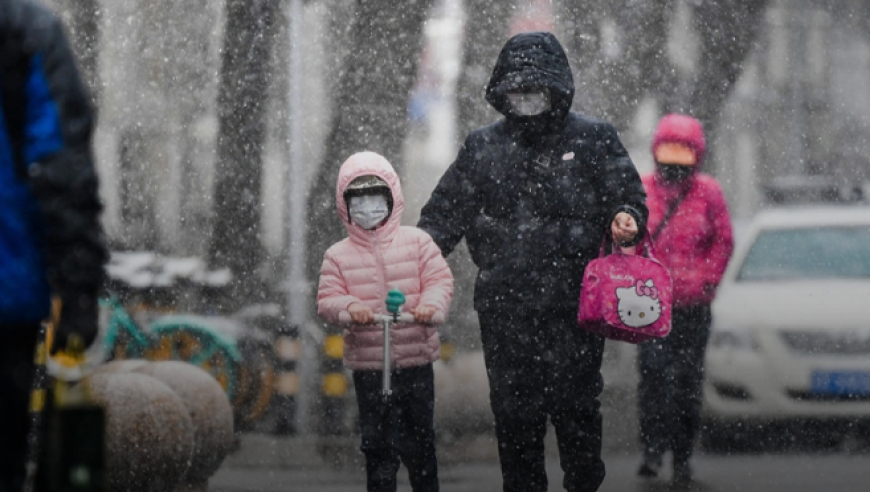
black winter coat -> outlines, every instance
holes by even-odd
[[[464,236],[473,260],[479,268],[474,297],[476,311],[527,309],[576,312],[585,265],[596,256],[614,215],[622,210],[632,214],[643,231],[648,213],[644,203],[645,194],[638,174],[612,125],[568,111],[574,93],[569,63],[556,38],[548,33],[531,33],[514,37],[501,53],[487,91],[487,100],[507,118],[472,132],[466,139],[455,161],[445,173],[422,211],[418,226],[430,233],[446,257]],[[532,117],[514,117],[503,94],[510,89],[542,86],[549,88],[553,107],[548,113]]]

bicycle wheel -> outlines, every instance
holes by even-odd
[[[155,320],[149,327],[155,343],[145,352],[145,358],[151,360],[181,360],[195,365],[210,373],[224,389],[231,401],[240,387],[238,366],[242,361],[241,355],[234,342],[228,339],[209,326],[205,319],[187,316],[171,316]]]
[[[272,345],[265,341],[246,338],[242,338],[238,343],[238,347],[243,357],[243,363],[239,366],[249,382],[245,397],[237,403],[237,427],[244,429],[253,426],[268,410],[274,391],[276,369],[276,359]]]
[[[105,360],[116,360],[142,358],[147,348],[151,346],[152,341],[146,333],[142,332],[136,322],[116,297],[100,299],[100,310],[101,324],[105,324],[106,328],[101,341]]]

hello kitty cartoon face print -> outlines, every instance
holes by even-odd
[[[620,319],[624,325],[635,328],[647,326],[656,322],[661,316],[662,312],[661,303],[658,295],[658,291],[651,279],[644,282],[638,279],[633,287],[623,288],[617,288],[616,293],[619,300],[618,305],[618,311]]]

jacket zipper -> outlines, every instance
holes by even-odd
[[[381,250],[378,237],[377,228],[372,233],[375,257],[376,258],[379,289],[381,293],[379,298],[385,301],[387,292],[386,288],[385,267],[385,262]],[[391,346],[391,352],[390,356],[391,360],[391,365],[395,365],[394,356],[392,352],[392,343]],[[381,307],[383,309],[383,301]]]

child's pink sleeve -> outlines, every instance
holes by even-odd
[[[427,233],[421,245],[420,268],[421,288],[422,288],[419,306],[432,306],[446,315],[449,310],[453,295],[453,287],[454,279],[451,271],[439,248]]]
[[[348,288],[345,280],[337,263],[328,250],[321,267],[317,297],[317,312],[319,316],[327,322],[338,323],[339,312],[346,311],[348,306],[354,302],[361,302],[356,298],[348,294]]]

